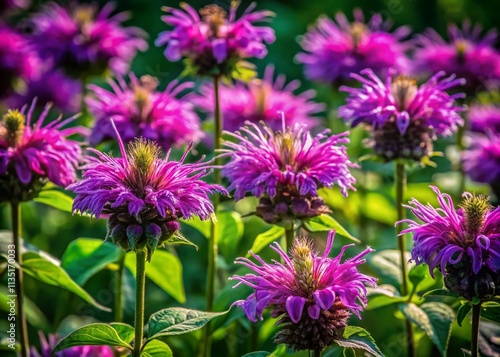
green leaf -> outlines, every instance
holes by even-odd
[[[373,220],[392,226],[397,219],[396,212],[394,208],[394,204],[384,195],[380,193],[376,192],[366,192],[362,197],[362,203],[360,206],[361,211],[363,215]]]
[[[284,235],[284,228],[277,226],[273,226],[267,231],[260,234],[256,237],[250,250],[257,255],[260,251],[264,248],[268,246],[273,242]],[[247,257],[251,256],[248,252]]]
[[[303,222],[305,229],[311,232],[335,230],[337,234],[341,235],[358,243],[360,243],[360,241],[349,233],[347,231],[341,224],[332,217],[323,213],[322,215],[312,218]]]
[[[242,356],[243,357],[268,357],[272,354],[270,352],[264,351],[257,351],[249,353],[248,353]]]
[[[124,323],[113,322],[113,323],[108,324],[115,329],[119,336],[122,341],[129,343],[133,340],[135,335],[135,331],[134,327]]]
[[[429,291],[421,296],[423,297],[430,296],[443,296],[454,297],[458,297],[458,295],[457,294],[446,289],[436,289]]]
[[[244,225],[240,214],[233,211],[225,211],[217,213],[218,226],[217,230],[219,250],[226,260],[227,261],[232,261],[236,258],[238,245],[243,235],[244,229]]]
[[[185,303],[186,299],[182,276],[182,264],[178,258],[178,257],[167,251],[157,249],[152,256],[151,262],[147,264],[146,275],[147,277],[173,298],[180,303]],[[136,271],[136,266],[135,255],[126,255],[125,265],[132,273],[135,277]]]
[[[174,355],[173,354],[169,346],[165,343],[161,341],[157,340],[150,340],[145,346],[142,350],[141,352],[141,356],[144,357],[171,357]]]
[[[60,191],[53,189],[47,190],[42,190],[38,197],[34,198],[33,201],[47,205],[53,207],[62,211],[72,213],[73,198],[67,195]]]
[[[131,345],[121,339],[117,331],[110,325],[102,323],[96,323],[84,326],[74,331],[60,341],[54,348],[53,353],[55,353],[74,346],[91,345],[103,345],[124,347],[132,351]]]
[[[154,339],[163,336],[178,335],[194,331],[200,329],[213,318],[226,314],[229,311],[219,312],[207,312],[187,309],[185,308],[174,307],[161,310],[151,315],[148,324],[148,331],[149,339]]]
[[[100,304],[96,301],[83,289],[74,281],[71,278],[64,269],[43,257],[39,256],[38,258],[34,257],[23,261],[22,266],[24,272],[29,275],[40,281],[53,286],[56,286],[69,291],[80,297],[93,306],[104,311],[111,311],[110,309]]]
[[[365,310],[373,310],[378,308],[405,301],[408,297],[401,297],[399,293],[395,287],[387,284],[383,284],[374,289],[372,288],[368,288],[368,303]]]
[[[469,312],[471,310],[472,306],[469,301],[465,301],[464,303],[463,301],[457,312],[457,322],[459,326],[462,326],[462,323],[465,318]]]
[[[100,239],[88,238],[78,238],[71,242],[68,246],[61,259],[61,264],[71,278],[80,285],[84,285],[87,280],[96,273],[105,268],[106,266],[119,260],[121,253],[121,249],[108,242],[104,242]]]
[[[368,263],[378,274],[381,278],[381,281],[394,286],[400,290],[402,278],[401,271],[401,261],[400,252],[397,250],[383,250],[369,255],[367,258]],[[406,256],[405,260],[409,261],[410,257],[410,253],[406,252]]]
[[[497,322],[500,321],[500,304],[493,302],[487,302],[483,304],[481,311],[481,316],[489,320]]]
[[[414,323],[422,329],[437,347],[443,356],[446,355],[449,340],[451,333],[451,326],[455,316],[453,309],[447,305],[439,302],[429,302],[421,305],[420,307],[412,303],[404,304],[399,305],[401,310],[408,320]]]
[[[350,348],[361,349],[370,353],[375,356],[383,357],[382,353],[369,333],[364,329],[360,327],[352,326],[348,326],[344,329],[343,338],[334,341],[342,347],[346,348]]]
[[[48,331],[50,329],[50,325],[45,315],[37,306],[33,301],[24,296],[24,305],[27,321],[38,330]],[[6,312],[10,312],[10,305],[8,304],[10,299],[9,295],[14,295],[8,290],[7,286],[0,286],[0,308]]]
[[[211,223],[209,220],[203,221],[200,218],[196,216],[192,218],[187,220],[180,220],[182,224],[188,225],[188,226],[192,227],[200,232],[204,237],[208,238],[210,235],[210,227]]]
[[[409,279],[412,284],[415,291],[418,289],[420,291],[427,291],[431,287],[436,284],[436,280],[431,277],[429,272],[429,268],[424,265],[415,265],[409,272]]]

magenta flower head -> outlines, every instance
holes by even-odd
[[[41,349],[39,353],[33,346],[30,350],[29,356],[32,357],[97,357],[112,357],[115,355],[113,349],[108,346],[95,346],[91,345],[79,346],[75,346],[53,354],[52,351],[60,340],[58,335],[49,334],[47,339],[41,331],[39,334],[40,338]]]
[[[486,133],[490,131],[500,134],[500,106],[490,105],[481,105],[477,104],[470,107],[468,113],[469,118],[470,122],[470,129],[475,132]]]
[[[393,71],[389,71],[384,82],[376,76],[371,69],[366,69],[360,72],[365,76],[355,74],[351,76],[362,84],[362,88],[340,87],[341,90],[350,93],[345,105],[339,108],[339,116],[349,122],[354,127],[360,124],[364,124],[372,129],[373,148],[375,153],[387,161],[393,160],[398,158],[411,159],[418,161],[432,153],[432,142],[438,136],[449,136],[457,130],[458,126],[463,125],[463,120],[459,113],[464,108],[457,104],[455,100],[464,96],[460,94],[448,95],[445,91],[465,82],[461,79],[454,79],[454,76],[443,78],[444,72],[438,73],[419,87],[414,79],[403,76],[396,76]]]
[[[495,190],[500,188],[500,133],[495,133],[490,131],[485,135],[480,134],[470,135],[470,142],[471,144],[469,148],[462,152],[463,168],[466,173],[473,181],[491,184]]]
[[[299,53],[296,58],[299,62],[304,64],[306,77],[314,81],[323,82],[336,85],[350,80],[350,73],[357,73],[366,68],[370,68],[378,74],[385,74],[389,68],[395,68],[399,71],[405,71],[408,67],[408,62],[404,53],[407,46],[401,41],[411,33],[408,27],[401,27],[392,32],[388,32],[391,26],[390,22],[383,22],[381,14],[374,14],[368,22],[364,24],[364,15],[360,9],[355,9],[354,14],[354,23],[349,23],[344,13],[338,13],[334,21],[325,16],[321,16],[317,21],[316,25],[309,28],[309,32],[304,35],[301,40],[301,45],[305,53]]]
[[[182,90],[193,87],[193,83],[189,82],[177,85],[177,81],[171,82],[163,92],[156,90],[158,83],[156,78],[149,76],[143,76],[139,79],[131,72],[129,85],[127,85],[122,77],[118,77],[116,82],[110,80],[111,92],[96,85],[88,85],[92,95],[86,98],[86,102],[91,113],[97,119],[90,138],[90,144],[95,145],[104,140],[114,138],[116,135],[109,119],[112,118],[123,141],[127,143],[138,137],[156,141],[162,149],[167,150],[172,146],[178,147],[193,142],[198,142],[203,136],[200,126],[200,121],[191,103],[186,100],[176,98]]]
[[[17,84],[27,81],[36,76],[38,70],[39,60],[35,53],[31,48],[27,39],[20,33],[4,25],[0,25],[0,99],[13,94],[18,89]]]
[[[132,60],[138,51],[143,51],[148,48],[141,29],[134,27],[123,27],[121,23],[128,18],[128,14],[122,13],[110,16],[115,7],[115,3],[108,3],[99,11],[94,5],[75,5],[68,8],[53,2],[46,4],[40,13],[34,15],[32,19],[33,34],[32,41],[42,58],[51,60],[54,66],[64,68],[68,74],[77,77],[82,77],[93,74],[100,74],[108,68],[114,72],[120,74],[126,73]]]
[[[328,208],[318,194],[317,189],[324,187],[332,187],[337,184],[346,197],[348,189],[354,189],[355,178],[351,174],[348,168],[356,166],[349,159],[344,144],[348,142],[347,133],[328,136],[329,131],[326,130],[314,137],[301,125],[275,132],[266,126],[260,127],[253,123],[248,123],[236,133],[226,132],[238,142],[225,141],[222,156],[227,156],[231,160],[222,167],[222,175],[228,178],[230,183],[229,190],[235,189],[235,199],[242,199],[247,192],[261,199],[255,213],[269,223],[289,226],[296,219],[304,220],[327,212]]]
[[[129,143],[126,151],[119,134],[117,134],[122,158],[114,158],[94,149],[88,149],[98,157],[88,157],[89,163],[84,166],[82,180],[69,186],[67,189],[77,193],[73,205],[73,212],[88,212],[97,219],[102,214],[109,215],[107,238],[127,251],[147,250],[149,259],[157,246],[161,246],[172,238],[177,238],[180,227],[179,219],[197,216],[204,220],[211,218],[214,209],[208,195],[216,191],[225,194],[226,190],[219,186],[206,183],[199,179],[208,174],[210,167],[208,162],[199,161],[193,164],[183,163],[191,147],[190,146],[179,162],[168,161],[169,151],[164,159],[160,158],[160,148],[156,143],[141,138]]]
[[[282,113],[286,117],[286,126],[293,126],[297,123],[304,124],[310,128],[318,124],[318,119],[313,115],[326,109],[323,104],[315,103],[310,100],[316,95],[312,89],[299,94],[294,94],[295,90],[300,86],[300,82],[295,80],[285,85],[286,78],[281,74],[274,81],[273,77],[274,67],[267,66],[263,80],[253,80],[247,84],[239,82],[232,86],[220,85],[220,104],[224,119],[224,129],[233,132],[243,126],[246,121],[257,123],[262,121],[273,130],[279,130],[282,126]],[[212,85],[207,84],[201,87],[201,95],[193,97],[193,102],[207,113],[213,114],[214,92]]]
[[[418,37],[415,55],[416,71],[433,74],[443,70],[448,74],[453,74],[466,79],[467,94],[475,95],[478,90],[490,81],[500,81],[500,54],[494,47],[497,35],[495,30],[491,30],[486,35],[481,36],[482,29],[480,25],[472,27],[470,22],[465,21],[461,30],[455,25],[448,26],[449,42],[445,41],[434,29],[428,29],[426,33]]]
[[[477,196],[465,191],[459,210],[455,210],[451,197],[447,194],[442,194],[437,187],[430,186],[436,194],[441,207],[437,209],[429,205],[424,205],[414,199],[407,206],[422,223],[407,219],[396,223],[408,222],[410,226],[400,234],[413,233],[414,245],[412,249],[412,259],[418,264],[427,263],[431,275],[434,276],[433,270],[439,267],[445,278],[445,284],[448,289],[469,300],[476,297],[483,300],[500,293],[500,208],[493,209],[489,201],[489,197]]]
[[[367,301],[367,290],[365,286],[376,286],[376,279],[358,271],[358,266],[365,263],[364,256],[374,250],[368,248],[359,254],[343,262],[340,261],[346,249],[354,244],[344,246],[337,257],[329,257],[334,238],[335,232],[330,230],[324,254],[318,254],[313,249],[313,242],[305,238],[296,238],[288,256],[276,241],[270,247],[279,254],[284,264],[275,261],[271,264],[266,263],[258,256],[250,252],[256,263],[246,258],[237,258],[236,262],[254,271],[242,276],[235,275],[231,279],[239,281],[235,286],[246,285],[255,290],[244,300],[235,301],[234,305],[241,306],[249,319],[255,322],[258,318],[262,319],[263,310],[269,306],[272,318],[278,318],[277,324],[281,326],[281,330],[275,335],[275,344],[284,343],[295,350],[322,350],[341,338],[343,330],[347,325],[349,316],[353,313],[360,318],[360,314]]]
[[[64,187],[76,180],[76,169],[81,159],[81,150],[78,142],[66,138],[73,134],[86,134],[84,128],[77,127],[62,129],[63,126],[73,121],[75,116],[62,121],[62,116],[43,127],[43,123],[50,109],[50,105],[46,106],[36,123],[32,126],[32,116],[36,101],[33,101],[26,115],[26,106],[20,110],[8,110],[0,122],[0,194],[1,200],[14,201],[25,201],[30,200],[37,196],[39,191],[46,182],[50,181],[56,185]]]
[[[169,7],[162,8],[168,13],[161,18],[167,25],[172,26],[171,30],[160,33],[155,43],[159,46],[166,45],[165,55],[168,60],[175,62],[184,57],[187,65],[186,72],[193,75],[224,76],[231,78],[238,77],[239,70],[249,65],[240,60],[254,57],[260,59],[266,56],[267,52],[265,43],[269,44],[275,41],[274,31],[268,26],[255,26],[256,23],[269,20],[274,14],[269,11],[253,11],[257,4],[253,3],[248,7],[240,18],[236,18],[236,13],[239,2],[232,0],[228,15],[220,6],[214,4],[206,6],[199,10],[199,14],[188,3],[181,3],[182,10]]]

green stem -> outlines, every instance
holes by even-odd
[[[465,148],[464,141],[464,136],[465,130],[466,120],[464,117],[464,126],[458,128],[457,135],[457,145],[461,155],[461,153]],[[461,194],[465,191],[465,174],[461,160],[459,160],[458,165],[458,169],[460,174],[459,183],[459,190],[458,194],[461,198]]]
[[[479,330],[479,326],[481,310],[481,303],[472,306],[472,317],[471,340],[471,356],[474,357],[478,357],[479,355],[478,342]]]
[[[21,228],[21,215],[20,204],[17,202],[11,202],[11,213],[13,237],[13,241],[15,253],[15,259],[19,266],[20,267],[15,269],[15,290],[17,301],[17,316],[19,339],[21,347],[21,356],[25,357],[29,357],[29,346],[27,322],[24,307],[24,287],[23,272],[21,268],[22,263],[22,259]]]
[[[406,172],[404,163],[398,162],[396,164],[395,180],[396,186],[396,200],[397,220],[400,221],[405,219],[405,210],[403,206],[403,203],[406,186]],[[405,246],[405,236],[400,234],[402,230],[402,225],[397,225],[396,232],[397,230],[398,247],[400,254],[400,259],[402,278],[402,284],[401,288],[403,296],[408,294],[407,264],[405,254],[406,251]],[[408,356],[411,357],[415,356],[414,340],[411,322],[406,319],[405,322],[408,346]]]
[[[291,248],[293,245],[293,243],[295,236],[294,228],[290,229],[285,228],[286,246],[286,251],[288,252]]]
[[[215,286],[216,265],[218,253],[217,230],[217,226],[215,222],[212,221],[210,235],[208,241],[208,267],[207,276],[206,299],[206,311],[213,311],[213,306]],[[222,115],[220,105],[219,90],[220,78],[216,76],[213,78],[214,90],[214,114],[215,126],[214,135],[215,163],[215,167],[220,167],[221,163],[220,159],[217,155],[221,148],[222,126],[223,128]],[[203,356],[209,357],[211,353],[211,345],[210,322],[205,327],[202,345]],[[214,211],[216,214],[220,201],[220,194],[214,193],[213,200]],[[220,169],[217,168],[214,172],[214,180],[215,184],[220,185],[222,180],[221,179]]]
[[[136,286],[135,317],[135,335],[134,344],[133,357],[140,357],[143,339],[144,329],[144,314],[145,292],[145,282],[146,260],[146,250],[141,250],[136,252],[136,276],[137,282]]]
[[[120,256],[118,260],[118,268],[116,272],[115,279],[115,295],[114,318],[114,322],[122,322],[123,318],[122,300],[122,290],[123,276],[125,256],[125,252],[123,250],[120,252]]]
[[[321,357],[321,351],[319,350],[314,350],[314,357]]]

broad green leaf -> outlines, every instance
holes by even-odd
[[[370,353],[375,356],[383,357],[383,355],[376,344],[374,340],[371,336],[367,331],[360,327],[352,326],[348,326],[344,329],[343,338],[334,341],[342,347],[347,348],[361,349]]]
[[[74,331],[60,341],[54,348],[53,353],[55,353],[74,346],[91,345],[100,345],[117,346],[126,348],[132,350],[131,345],[121,339],[117,331],[110,325],[102,323],[94,323],[82,327]]]
[[[268,246],[273,242],[284,235],[284,229],[278,226],[274,226],[267,231],[260,234],[256,237],[250,250],[251,251],[256,254],[260,252],[264,248]],[[251,255],[247,254],[247,257]]]
[[[457,324],[462,327],[462,323],[465,318],[469,312],[471,310],[472,306],[469,301],[465,301],[464,303],[463,301],[457,312]]]
[[[393,226],[395,221],[397,220],[396,212],[394,208],[394,204],[384,195],[380,193],[376,192],[366,192],[362,198],[362,203],[360,207],[363,214],[365,216],[376,221],[381,222],[390,226]]]
[[[27,274],[44,283],[62,288],[75,294],[93,306],[105,311],[111,311],[110,309],[100,304],[96,301],[83,289],[74,281],[70,277],[63,268],[42,257],[24,260],[22,264],[23,271]]]
[[[458,297],[458,295],[457,294],[446,289],[436,289],[429,291],[421,296],[423,297],[430,296],[443,296],[454,297]]]
[[[341,224],[332,217],[323,213],[322,215],[312,218],[304,222],[303,224],[306,230],[313,232],[335,230],[337,235],[338,234],[354,241],[360,244],[360,241],[349,233],[347,231]]]
[[[401,310],[408,320],[420,327],[435,344],[443,356],[446,355],[449,340],[451,333],[451,326],[455,316],[453,309],[444,303],[436,302],[429,302],[418,306],[412,303],[404,304],[399,305]]]
[[[154,339],[162,336],[177,335],[187,333],[200,329],[213,318],[226,314],[229,311],[219,312],[206,312],[176,307],[161,310],[151,315],[148,324],[148,331],[149,339]]]
[[[169,346],[165,343],[161,341],[157,340],[150,340],[145,346],[142,350],[141,352],[141,356],[144,357],[171,357],[174,355],[173,354]]]
[[[249,353],[248,353],[242,356],[243,357],[268,357],[272,354],[270,352],[264,351],[257,351]]]
[[[488,302],[483,304],[483,306],[481,310],[481,316],[489,320],[497,322],[500,321],[500,304],[493,302]]]
[[[408,273],[409,279],[412,284],[414,289],[420,291],[427,291],[431,287],[436,284],[436,280],[431,277],[430,275],[428,266],[422,265],[423,264],[412,267]]]
[[[113,322],[113,323],[108,324],[115,329],[119,336],[122,341],[129,343],[133,340],[135,335],[135,331],[134,327],[124,323]]]
[[[24,305],[27,321],[33,326],[39,330],[43,330],[46,331],[50,329],[50,325],[45,315],[37,306],[33,301],[24,296]],[[9,302],[11,298],[10,296],[16,293],[8,290],[7,286],[0,286],[0,306],[3,311],[9,312],[10,308]]]
[[[167,251],[157,249],[152,256],[150,263],[147,263],[146,276],[152,281],[176,300],[181,303],[185,303],[186,299],[182,276],[182,264],[176,256]],[[135,255],[126,255],[125,265],[135,276],[136,270],[136,266]]]
[[[120,257],[121,249],[108,242],[104,242],[100,239],[88,238],[78,238],[71,242],[68,246],[61,259],[62,267],[67,271],[68,275],[74,279],[79,285],[84,285],[87,280],[96,273],[104,268],[111,263],[116,262]]]
[[[367,261],[370,266],[376,271],[381,278],[381,282],[389,284],[394,286],[400,289],[402,277],[401,272],[401,261],[400,252],[397,250],[383,250],[367,256]],[[405,261],[409,261],[410,257],[411,257],[409,252],[406,253]],[[408,268],[412,268],[410,264],[408,264]]]
[[[233,211],[225,211],[217,213],[218,224],[217,231],[219,250],[226,260],[227,261],[233,261],[237,254],[238,245],[243,235],[244,225],[240,214]]]
[[[365,310],[372,310],[389,305],[407,300],[407,297],[401,297],[399,293],[395,287],[387,284],[383,284],[375,288],[368,288],[368,303]]]
[[[62,211],[72,213],[73,198],[67,195],[60,191],[52,189],[47,190],[42,190],[38,197],[34,198],[33,201],[47,205],[53,207]]]
[[[197,230],[204,236],[207,238],[210,236],[210,229],[211,221],[209,220],[203,221],[199,218],[195,216],[193,218],[185,220],[181,220],[181,223],[192,227]]]

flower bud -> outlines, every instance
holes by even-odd
[[[126,232],[130,249],[134,250],[141,249],[141,245],[143,245],[140,241],[143,233],[143,229],[140,225],[136,224],[131,224],[127,227]]]

